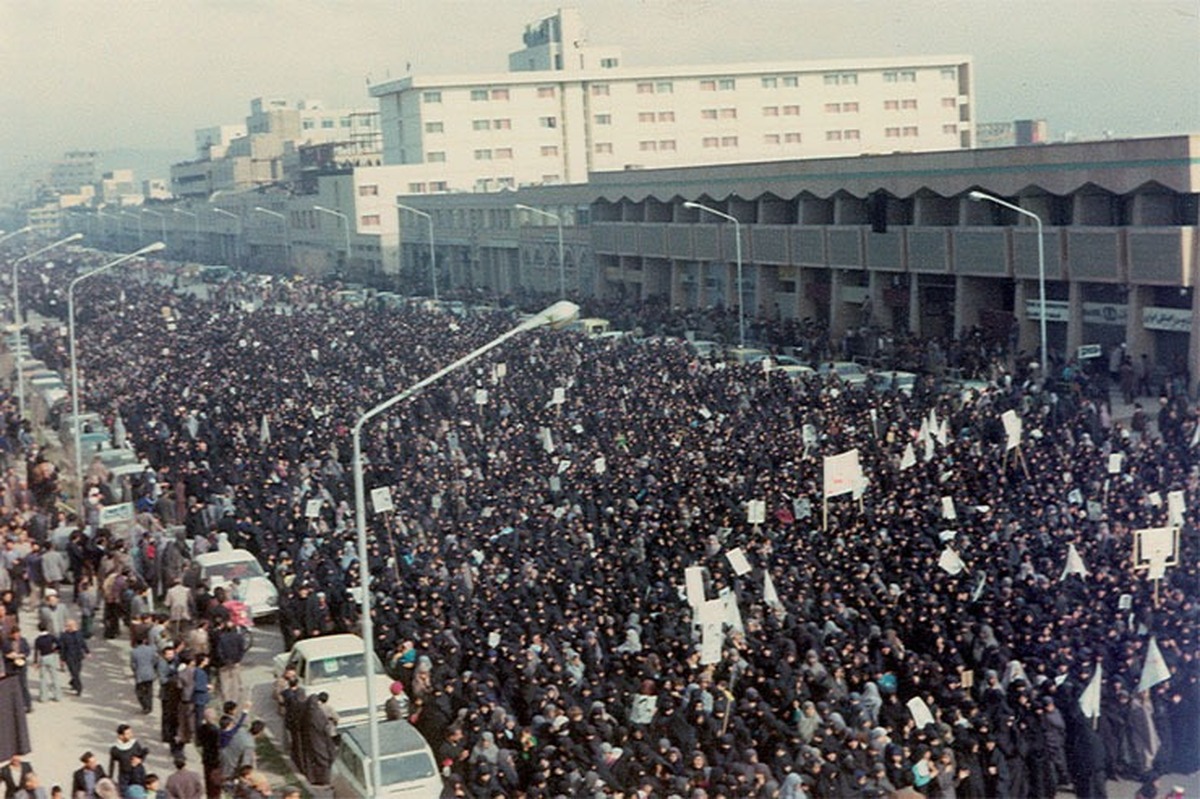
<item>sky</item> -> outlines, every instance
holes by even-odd
[[[0,0],[0,180],[36,170],[68,149],[140,149],[189,156],[195,128],[243,121],[254,96],[320,99],[328,107],[375,107],[366,85],[406,74],[454,74],[506,71],[508,52],[520,49],[523,27],[567,5],[582,11],[590,43],[621,45],[625,63],[632,66],[959,54],[974,58],[978,121],[1046,118],[1052,138],[1200,133],[1200,5],[1194,0],[578,0],[559,3],[527,0]]]

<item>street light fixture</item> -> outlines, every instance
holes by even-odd
[[[285,259],[290,268],[290,257],[291,253],[290,242],[290,228],[288,218],[285,214],[259,206],[255,206],[252,210],[260,213],[280,219],[284,225],[284,239]]]
[[[221,208],[215,207],[209,209],[214,213],[223,215],[233,219],[236,225],[233,257],[240,264],[239,252],[240,248],[239,246],[242,234],[242,221],[240,215],[231,212]]]
[[[345,237],[345,268],[349,271],[349,263],[351,256],[350,233],[350,224],[347,214],[318,205],[314,205],[313,209],[317,211],[332,215],[341,219],[344,225]]]
[[[735,249],[737,280],[739,342],[739,348],[745,349],[745,328],[743,278],[743,263],[742,252],[741,223],[732,215],[698,203],[687,201],[682,204],[686,208],[698,210],[721,218],[733,223],[735,227]]]
[[[26,226],[14,231],[0,236],[0,243],[12,238],[28,233],[32,231],[32,226]]]
[[[513,207],[551,219],[556,223],[557,227],[560,299],[565,299],[565,268],[564,257],[563,224],[562,217],[558,214],[540,209],[524,204],[518,203]]]
[[[1039,272],[1039,323],[1041,356],[1040,360],[1042,381],[1047,381],[1049,377],[1048,369],[1046,283],[1045,274],[1045,259],[1043,233],[1043,223],[1039,215],[1010,202],[980,191],[970,191],[967,197],[972,201],[979,202],[986,201],[1009,209],[1034,220],[1036,226]]]
[[[495,339],[372,408],[360,417],[352,429],[356,527],[362,602],[362,635],[366,674],[366,695],[371,763],[371,774],[368,780],[368,794],[372,794],[370,786],[382,786],[379,746],[378,713],[374,695],[374,634],[371,613],[372,596],[370,584],[370,566],[365,511],[365,497],[361,434],[363,426],[370,420],[444,377],[470,363],[519,334],[544,326],[560,327],[574,320],[578,316],[579,306],[566,301],[559,301],[519,324]]]
[[[25,400],[23,370],[24,352],[24,344],[22,336],[23,326],[20,308],[20,296],[18,274],[18,266],[23,262],[61,246],[82,239],[84,234],[78,232],[18,258],[13,262],[12,269],[14,323],[16,334],[17,348],[17,381],[19,408],[19,419],[24,419],[25,413]]]
[[[99,274],[132,259],[165,249],[166,245],[159,240],[136,251],[120,257],[73,279],[68,286],[69,347],[72,387],[72,415],[74,431],[74,441],[76,476],[79,492],[79,501],[78,512],[82,519],[84,512],[84,483],[82,471],[81,430],[79,407],[79,395],[75,327],[74,294],[76,286],[82,281]]]
[[[407,211],[417,216],[425,218],[428,224],[428,228],[430,259],[430,272],[432,287],[433,298],[436,302],[439,298],[436,268],[434,234],[434,228],[432,216],[428,213],[407,205],[399,203],[395,203],[395,207],[403,211]]]

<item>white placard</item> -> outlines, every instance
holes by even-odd
[[[554,493],[561,493],[561,481],[558,475],[554,475],[550,477],[548,482],[550,491]]]
[[[593,469],[596,474],[604,474],[607,468],[606,463],[606,459],[602,456],[596,458],[593,462]]]
[[[685,568],[685,574],[686,594],[689,604],[696,608],[701,609],[705,601],[705,594],[703,576],[703,568],[698,566],[693,566]]]
[[[1001,416],[1006,436],[1006,450],[1010,450],[1017,447],[1020,444],[1022,431],[1022,422],[1014,410],[1007,410]]]
[[[856,484],[862,473],[857,449],[852,449],[844,453],[824,458],[824,477],[823,482],[824,496],[827,498],[853,492]]]
[[[322,499],[309,499],[306,503],[306,508],[305,512],[306,518],[319,518],[322,505]]]
[[[1184,522],[1184,514],[1186,509],[1184,492],[1180,490],[1169,492],[1167,497],[1168,517],[1168,524],[1174,526],[1182,526]]]
[[[919,697],[914,697],[907,702],[906,705],[913,719],[915,726],[918,730],[924,729],[927,725],[935,723],[933,715],[924,700]]]
[[[942,552],[939,558],[938,566],[949,574],[955,576],[961,573],[965,568],[965,564],[955,550],[947,546]]]
[[[906,470],[916,465],[916,456],[913,446],[910,442],[905,448],[899,464],[899,468],[901,471]]]
[[[376,513],[387,512],[392,512],[394,508],[389,487],[384,486],[371,489],[370,493],[371,501],[373,507]]]
[[[566,459],[562,459],[558,461],[557,469],[557,473],[561,474],[568,470],[572,464],[572,461]]]
[[[712,413],[705,406],[701,406],[697,409],[697,413],[703,418],[707,420],[712,417]]]
[[[481,388],[477,388],[474,393],[474,401],[476,405],[482,406],[488,404],[488,390]]]
[[[957,519],[957,515],[954,503],[953,498],[949,496],[943,496],[941,499],[941,513],[943,519]]]
[[[726,553],[726,557],[737,576],[743,576],[751,571],[752,568],[742,548],[738,547]]]
[[[507,368],[506,363],[498,363],[494,364],[492,372],[494,379],[498,381],[503,379],[507,373]]]
[[[1121,453],[1114,453],[1108,456],[1107,471],[1110,474],[1121,474],[1124,455]]]
[[[555,387],[553,390],[550,402],[551,405],[561,405],[565,403],[565,387]]]
[[[739,633],[745,633],[742,617],[738,606],[736,594],[730,588],[726,587],[719,592],[720,597],[719,601],[723,602],[725,611],[725,622],[735,631]]]
[[[765,512],[766,506],[764,500],[751,500],[746,503],[747,513],[747,522],[752,525],[765,523]]]
[[[1162,506],[1162,498],[1159,492],[1155,491],[1156,492],[1150,492],[1147,496],[1149,503],[1152,507],[1157,508]]]
[[[133,521],[135,508],[133,503],[120,503],[101,507],[99,517],[99,524],[102,526],[110,524]]]
[[[553,453],[555,448],[552,433],[548,427],[541,427],[539,433],[539,437],[544,449],[548,453]]]
[[[804,423],[802,426],[802,440],[805,447],[809,447],[815,445],[817,440],[817,435],[815,426],[810,423]]]
[[[714,624],[720,626],[724,622],[726,613],[724,603],[722,599],[715,599],[701,602],[697,607],[697,613],[696,617],[697,621],[702,627]]]
[[[712,665],[720,662],[724,637],[721,624],[705,624],[702,628],[702,634],[700,656],[701,665]]]
[[[1086,504],[1088,521],[1099,521],[1103,514],[1103,508],[1100,502],[1093,500],[1088,500]]]

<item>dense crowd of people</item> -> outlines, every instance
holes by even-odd
[[[990,362],[996,385],[978,395],[942,394],[923,381],[910,397],[700,360],[682,342],[592,339],[559,330],[530,333],[479,364],[462,369],[370,425],[364,433],[367,488],[389,487],[396,512],[370,515],[371,560],[362,565],[355,549],[349,430],[365,410],[513,326],[510,313],[466,314],[340,305],[321,287],[300,283],[219,291],[215,302],[171,290],[169,284],[101,278],[91,282],[78,320],[86,405],[103,413],[152,464],[131,486],[144,518],[131,543],[130,574],[162,595],[171,587],[168,527],[254,551],[282,590],[280,622],[286,641],[358,628],[355,589],[368,574],[379,656],[397,682],[391,715],[409,718],[433,746],[451,796],[869,797],[911,789],[936,797],[1050,797],[1067,784],[1081,797],[1105,796],[1105,779],[1137,779],[1200,769],[1197,536],[1191,513],[1200,501],[1195,411],[1184,394],[1163,399],[1154,427],[1129,432],[1083,393],[1041,391],[1023,374]],[[1157,586],[1132,569],[1133,529],[1166,525],[1166,493],[1182,489],[1188,509],[1179,558]],[[860,501],[834,497],[823,520],[822,458],[857,448],[868,482]],[[686,568],[703,567],[703,598],[731,605],[716,649],[703,647],[698,600],[684,589]],[[34,354],[55,368],[66,365],[66,328],[48,327],[36,338]],[[902,469],[902,457],[931,413],[945,423],[945,436]],[[1171,676],[1144,692],[1137,687],[1152,636]],[[1025,423],[1019,455],[1006,451],[1001,414],[1012,409]],[[1098,671],[1103,688],[1098,718],[1086,718],[1079,698]],[[50,288],[30,285],[29,303],[50,315],[66,304]],[[115,490],[99,469],[87,476],[95,507]],[[967,568],[953,575],[938,565],[948,540]],[[1071,544],[1089,573],[1063,575]],[[748,522],[750,500],[765,502],[764,521]],[[751,567],[740,575],[727,555],[739,548]],[[1107,472],[1112,453],[1125,456],[1120,474]],[[944,519],[944,496],[958,512]]]

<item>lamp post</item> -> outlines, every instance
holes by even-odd
[[[239,252],[240,248],[239,246],[242,233],[242,221],[240,216],[236,214],[221,208],[214,207],[210,209],[215,213],[223,215],[233,219],[236,225],[233,253],[234,260],[240,264]]]
[[[291,253],[290,246],[290,228],[287,217],[285,214],[259,206],[255,206],[252,210],[260,213],[280,219],[284,225],[284,241],[285,259],[290,268],[290,257]]]
[[[968,195],[969,199],[977,202],[986,201],[1009,209],[1033,220],[1036,226],[1039,275],[1039,322],[1041,357],[1041,373],[1043,382],[1049,379],[1046,318],[1047,314],[1045,272],[1045,259],[1043,233],[1043,223],[1039,215],[1010,202],[980,191],[971,191]]]
[[[743,267],[741,233],[741,223],[732,215],[695,202],[688,201],[683,203],[684,207],[701,211],[721,218],[733,223],[735,227],[735,249],[737,280],[739,342],[739,348],[745,348],[744,296],[743,291]]]
[[[546,211],[524,204],[517,203],[514,207],[551,219],[557,224],[557,237],[558,251],[560,299],[565,299],[565,274],[563,228],[563,222],[560,215],[552,212]]]
[[[470,363],[519,334],[547,325],[558,327],[578,317],[578,305],[564,301],[559,301],[489,342],[369,410],[359,418],[352,429],[353,447],[353,463],[358,554],[362,587],[362,633],[366,673],[366,689],[371,767],[368,790],[381,785],[381,766],[379,758],[379,743],[378,716],[374,693],[374,634],[371,613],[370,567],[366,526],[364,476],[361,440],[362,427],[370,420],[444,377]]]
[[[82,281],[99,274],[134,258],[164,249],[166,245],[159,240],[136,251],[120,257],[82,275],[75,277],[70,283],[68,289],[69,339],[69,349],[72,385],[72,417],[73,421],[76,476],[79,492],[79,502],[78,511],[81,518],[84,511],[84,484],[82,472],[81,429],[79,418],[79,394],[76,349],[74,298],[75,287]]]
[[[193,258],[198,258],[200,234],[199,233],[199,218],[197,213],[173,206],[172,212],[176,214],[180,214],[191,217],[193,221],[194,236],[193,245]]]
[[[428,226],[430,261],[430,271],[433,299],[437,302],[439,298],[436,268],[434,234],[434,228],[432,216],[428,213],[407,205],[399,203],[395,203],[396,208],[413,214],[426,219]]]
[[[0,236],[0,243],[9,239],[28,233],[32,231],[32,226],[26,226],[14,231]],[[1,230],[0,233],[4,233]]]
[[[17,390],[19,405],[19,419],[24,419],[25,407],[24,379],[23,378],[24,344],[22,336],[23,326],[20,308],[20,296],[18,274],[18,266],[23,262],[61,246],[83,238],[83,234],[78,232],[18,258],[12,264],[14,322],[17,342]]]
[[[348,273],[351,255],[350,234],[350,225],[348,216],[344,213],[318,205],[314,205],[313,210],[332,215],[341,219],[344,225],[345,237],[345,267]]]

